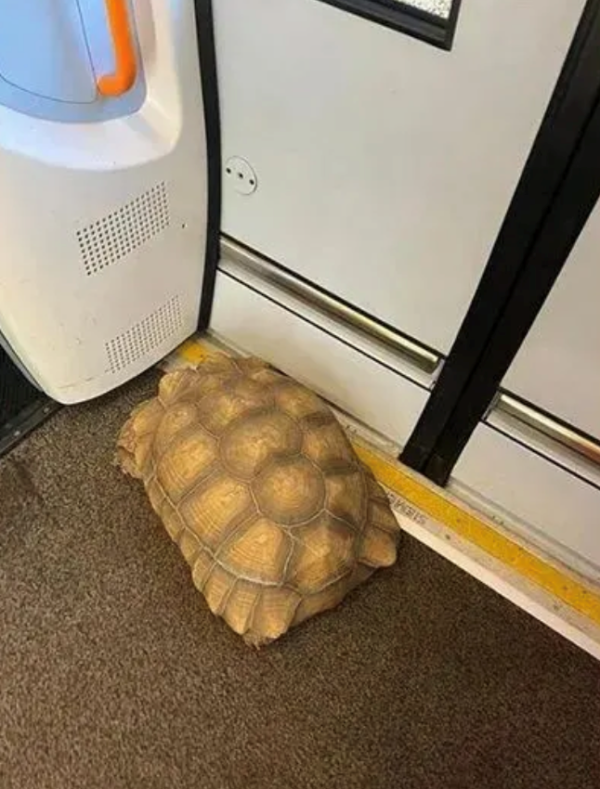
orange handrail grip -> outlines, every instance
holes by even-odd
[[[127,5],[127,0],[105,0],[107,15],[112,38],[115,61],[115,72],[100,77],[97,82],[98,90],[102,96],[117,97],[128,91],[134,84],[137,74],[137,65],[132,33],[130,26]]]

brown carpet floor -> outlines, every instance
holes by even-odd
[[[115,436],[132,405],[153,392],[157,376],[151,372],[123,390],[94,403],[60,412],[0,463],[0,789],[337,789],[496,789],[597,789],[600,785],[600,665],[509,603],[412,539],[406,537],[397,567],[377,575],[336,611],[304,624],[280,642],[256,654],[209,614],[178,552],[149,509],[141,486],[111,466]]]

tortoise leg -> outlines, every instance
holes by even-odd
[[[301,600],[301,596],[293,590],[283,587],[260,587],[255,584],[248,584],[243,581],[238,581],[235,588],[230,596],[223,616],[232,629],[242,635],[246,644],[258,648],[280,637],[290,628]]]
[[[397,556],[397,547],[401,530],[382,488],[373,480],[369,480],[369,490],[370,494],[368,506],[367,522],[360,547],[358,559],[363,564],[373,568],[390,566],[395,563]]]

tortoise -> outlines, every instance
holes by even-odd
[[[249,644],[257,647],[276,639],[293,626],[340,603],[343,597],[378,568],[394,564],[400,531],[386,495],[367,466],[362,463],[330,408],[316,394],[259,359],[216,356],[201,363],[196,369],[179,370],[162,376],[157,397],[138,405],[122,429],[118,441],[117,462],[126,473],[143,480],[150,502],[192,569],[193,583],[204,595],[211,611],[221,617]]]

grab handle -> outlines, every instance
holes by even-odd
[[[108,97],[117,97],[128,91],[134,83],[137,75],[137,67],[134,47],[127,9],[127,0],[105,0],[107,14],[113,45],[115,64],[115,72],[100,77],[97,82],[98,91],[102,95]]]

